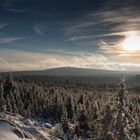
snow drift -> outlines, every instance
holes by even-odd
[[[8,121],[6,120],[0,120],[0,140],[23,140],[24,138],[24,136],[22,132],[19,128],[16,127]]]

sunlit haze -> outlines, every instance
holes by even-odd
[[[126,37],[123,43],[124,43],[124,48],[127,50],[131,51],[135,51],[140,50],[140,35],[138,35],[134,32],[132,32],[127,36],[129,37]]]

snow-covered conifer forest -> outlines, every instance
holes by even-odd
[[[7,132],[5,136],[2,140],[10,140],[10,138],[13,140],[20,139],[51,140],[59,140],[57,139],[66,140],[140,140],[140,87],[139,82],[133,83],[134,84],[127,83],[127,78],[122,78],[116,82],[106,82],[101,84],[97,83],[93,78],[92,82],[87,83],[82,81],[72,82],[68,80],[56,81],[52,81],[50,82],[44,78],[45,79],[34,77],[13,77],[11,73],[7,76],[0,76],[0,138],[5,134],[4,128]],[[101,80],[105,80],[105,78]]]

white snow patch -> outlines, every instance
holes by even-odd
[[[0,120],[0,140],[23,140],[24,138],[23,133],[22,135],[22,131],[21,131],[11,124],[9,124],[11,123],[5,120]]]

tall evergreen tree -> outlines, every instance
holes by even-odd
[[[67,115],[68,117],[67,111],[65,107],[66,106],[62,106],[62,111],[61,120],[62,128],[65,134],[66,132],[67,134],[68,128],[69,130],[68,126],[68,122]]]
[[[14,86],[14,82],[11,72],[6,78],[6,80],[4,86],[4,92],[6,96],[11,92],[14,92],[15,88]]]
[[[8,112],[12,113],[12,108],[9,96],[6,97],[6,102],[7,108],[6,108]]]
[[[7,107],[7,111],[9,111],[13,113],[17,113],[18,112],[17,109],[15,99],[13,94],[15,90],[14,81],[11,73],[7,76],[6,81],[4,87],[5,96],[6,96]]]
[[[73,108],[73,104],[71,96],[67,98],[66,103],[66,107],[68,115],[68,118],[71,119],[73,118],[74,114]]]
[[[6,109],[6,102],[3,95],[4,94],[3,89],[2,78],[0,74],[0,112],[4,112]]]

